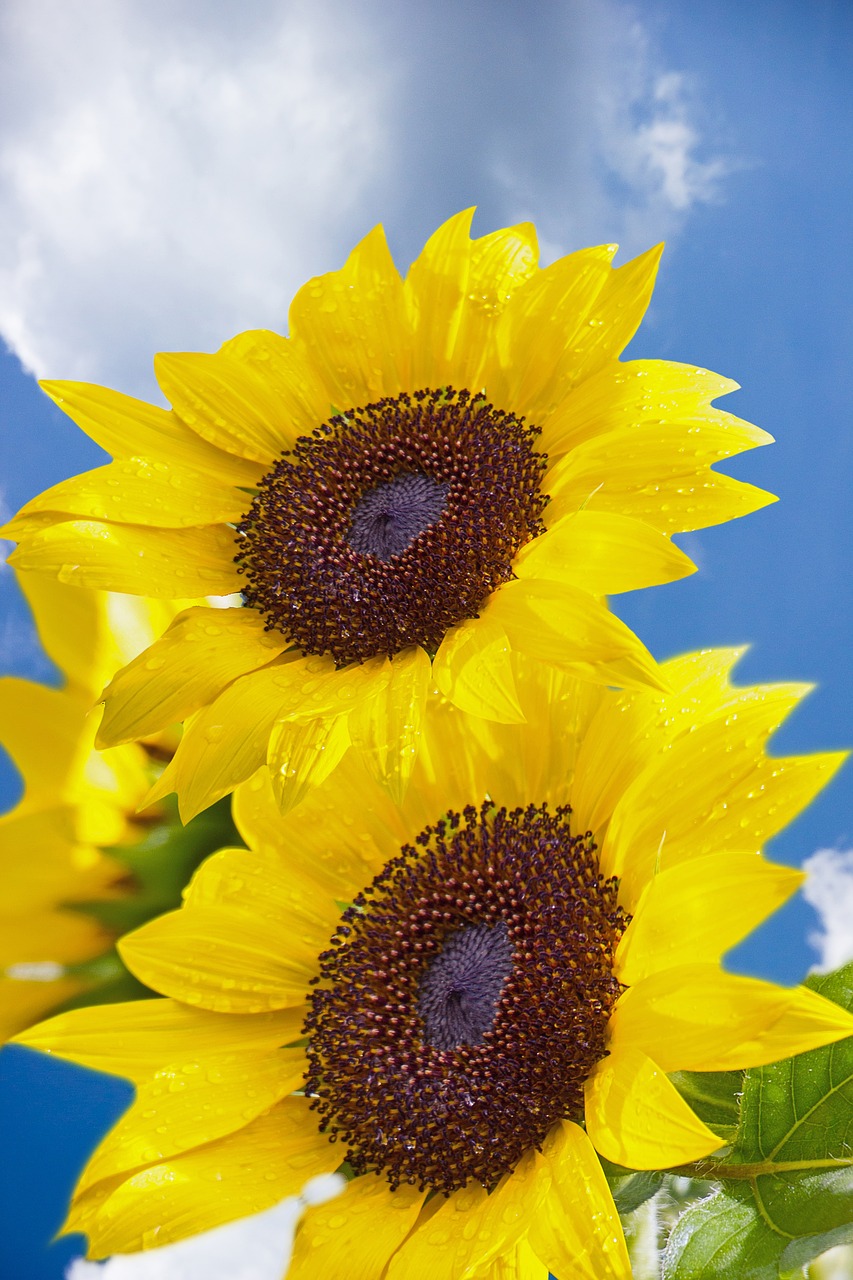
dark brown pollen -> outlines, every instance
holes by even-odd
[[[264,614],[268,628],[284,632],[305,654],[331,654],[338,666],[419,644],[434,654],[450,626],[476,615],[489,594],[512,577],[512,561],[522,546],[543,531],[541,516],[548,497],[539,490],[547,458],[533,448],[538,430],[467,392],[448,388],[401,395],[340,414],[298,441],[263,478],[249,511],[237,527],[239,571],[245,575],[244,601]]]
[[[403,849],[344,914],[329,950],[320,957],[320,974],[306,1023],[308,1066],[305,1089],[320,1117],[321,1130],[347,1145],[347,1158],[357,1173],[380,1171],[393,1187],[405,1182],[449,1194],[473,1179],[490,1188],[533,1146],[539,1146],[555,1120],[583,1116],[583,1082],[605,1053],[606,1024],[621,989],[612,972],[613,952],[629,920],[617,903],[617,882],[601,878],[591,834],[572,835],[569,807],[532,806],[510,812],[486,804],[448,815]]]

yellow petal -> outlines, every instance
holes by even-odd
[[[292,446],[298,433],[311,430],[328,416],[323,399],[317,404],[323,416],[318,419],[311,410],[318,387],[300,352],[275,334],[258,331],[242,335],[215,354],[193,353],[163,353],[154,358],[155,373],[161,388],[182,421],[213,445],[256,463],[254,484],[282,452]],[[257,347],[266,352],[267,359],[257,360]],[[303,389],[307,389],[309,405],[301,404]]]
[[[630,986],[658,970],[694,962],[719,962],[724,952],[741,940],[792,895],[806,877],[802,871],[769,863],[754,854],[726,853],[701,857],[659,872],[644,889],[630,923],[617,948],[614,971],[622,984]]]
[[[513,647],[579,677],[605,684],[661,688],[661,676],[653,658],[630,629],[590,595],[570,586],[532,579],[513,581],[502,587],[489,598],[486,608],[488,618],[504,629]]]
[[[377,658],[337,672],[331,659],[293,657],[236,680],[188,723],[176,755],[149,798],[153,800],[173,789],[178,792],[182,821],[186,821],[252,775],[267,759],[270,736],[277,721],[309,722],[314,719],[333,719],[351,712],[361,699],[380,695],[388,678],[388,662]]]
[[[381,1275],[395,1249],[403,1242],[417,1217],[427,1193],[405,1185],[392,1192],[385,1178],[369,1175],[350,1180],[343,1195],[331,1203],[309,1209],[299,1226],[287,1280],[366,1280],[374,1280]]]
[[[279,721],[272,727],[267,750],[267,765],[273,789],[281,815],[298,806],[309,792],[322,783],[338,766],[351,745],[348,715],[337,715],[307,722]]]
[[[309,795],[295,812],[281,814],[271,786],[268,770],[263,769],[235,792],[233,807],[235,823],[248,845],[285,869],[298,866],[300,876],[306,876],[330,900],[348,900],[371,880],[381,865],[400,851],[400,847],[436,815],[434,811],[419,828],[395,806],[389,795],[368,776],[356,753],[350,752],[331,778]]]
[[[551,1128],[543,1147],[543,1154],[551,1173],[551,1186],[540,1208],[531,1220],[528,1239],[537,1256],[546,1261],[551,1273],[574,1280],[630,1280],[632,1272],[620,1220],[607,1182],[590,1140],[579,1126],[564,1120]]]
[[[84,990],[85,984],[77,979],[65,978],[49,981],[18,980],[0,977],[0,1045],[42,1018],[58,1005],[65,1002]]]
[[[184,911],[194,910],[200,907],[230,908],[269,923],[282,937],[286,936],[288,948],[297,940],[302,951],[314,955],[324,950],[339,920],[340,911],[331,895],[325,894],[312,873],[314,869],[309,862],[289,856],[286,837],[278,850],[224,848],[207,858],[196,871],[184,892]]]
[[[93,958],[108,948],[113,937],[90,917],[79,912],[43,909],[20,915],[0,915],[0,968],[18,964],[45,963],[74,964]]]
[[[657,530],[629,516],[589,510],[578,510],[573,514],[565,516],[528,544],[515,559],[514,569],[520,579],[536,578],[568,583],[594,595],[614,594],[677,580],[694,572],[696,567],[690,559]]]
[[[94,440],[112,456],[124,459],[141,456],[192,469],[219,480],[227,485],[252,486],[257,483],[257,466],[212,446],[203,440],[172,412],[94,384],[59,381],[46,381],[39,384],[54,402]]]
[[[20,574],[19,583],[33,614],[41,642],[47,653],[68,678],[69,684],[86,691],[90,703],[94,701],[115,671],[133,658],[161,635],[180,607],[177,603],[109,593],[92,592],[69,586],[46,574]]]
[[[20,569],[33,569],[56,574],[61,581],[98,589],[169,598],[233,593],[243,586],[234,564],[235,545],[233,532],[226,526],[180,529],[160,529],[86,521],[69,521],[44,528],[16,550],[9,559]]]
[[[397,394],[406,383],[409,357],[409,326],[404,306],[402,281],[390,255],[382,226],[377,226],[356,246],[342,269],[314,278],[301,288],[290,306],[289,321],[292,337],[319,373],[329,401],[340,411],[368,404],[384,396]]]
[[[601,856],[607,874],[621,875],[623,901],[634,904],[656,865],[667,866],[711,852],[757,850],[807,803],[840,765],[845,756],[833,754],[786,760],[765,755],[766,738],[809,688],[790,684],[742,691],[741,699],[679,738],[632,783],[615,808]]]
[[[547,424],[541,447],[552,459],[571,450],[583,453],[584,444],[606,435],[612,446],[611,433],[626,432],[611,460],[618,470],[621,449],[632,450],[631,439],[648,439],[650,446],[660,431],[676,430],[684,435],[684,459],[671,455],[660,460],[665,463],[665,474],[678,471],[689,459],[707,464],[772,441],[770,434],[721,410],[711,407],[713,399],[739,389],[737,382],[707,370],[673,362],[653,359],[624,362],[611,361],[573,390]],[[646,465],[641,457],[634,458],[641,470]]]
[[[485,384],[490,391],[497,372],[496,355],[491,351],[495,321],[514,292],[535,272],[538,253],[535,232],[530,223],[507,228],[472,241],[469,236],[473,210],[464,211],[449,220],[432,236],[406,278],[407,303],[416,325],[412,378],[412,386],[440,386],[448,383],[477,392]]]
[[[94,1006],[67,1012],[20,1033],[15,1042],[46,1053],[51,1053],[92,1069],[122,1076],[142,1085],[169,1059],[233,1051],[262,1053],[292,1042],[300,1036],[305,1008],[297,1007],[280,1012],[245,1015],[227,1015],[189,1007],[167,999],[146,999],[118,1004]]]
[[[409,1280],[414,1276],[424,1276],[434,1280],[468,1280],[486,1267],[498,1256],[510,1251],[526,1233],[550,1188],[552,1179],[549,1167],[540,1154],[531,1149],[522,1158],[515,1170],[504,1178],[489,1196],[478,1183],[472,1183],[451,1195],[428,1220],[416,1228],[392,1259],[387,1274],[387,1280]]]
[[[548,1267],[540,1260],[531,1247],[527,1238],[523,1237],[508,1251],[492,1260],[486,1268],[472,1273],[471,1280],[548,1280],[549,1274]]]
[[[301,1004],[305,1000],[309,982],[316,972],[315,956],[293,935],[288,934],[286,918],[259,919],[250,912],[242,912],[231,907],[201,906],[188,910],[170,912],[152,920],[119,941],[118,948],[127,967],[148,986],[185,1003],[224,1013],[253,1013]]]
[[[509,641],[505,631],[493,620],[489,613],[481,617],[467,620],[449,630],[438,649],[433,665],[433,675],[437,688],[464,712],[493,721],[509,724],[523,723],[524,718],[516,688]]]
[[[588,321],[593,304],[611,274],[610,264],[616,247],[611,245],[585,249],[561,259],[528,278],[512,296],[498,322],[496,337],[502,369],[493,372],[487,382],[486,392],[498,402],[530,417],[536,425],[543,426],[549,414],[578,379],[572,354]],[[543,435],[543,448],[547,453],[549,444],[547,435]]]
[[[431,664],[427,653],[417,644],[399,652],[388,662],[388,681],[373,698],[363,700],[350,717],[350,732],[353,743],[371,774],[386,788],[397,803],[402,803],[417,759],[426,704],[427,691],[431,678]]]
[[[54,806],[64,798],[73,798],[91,741],[86,735],[87,697],[73,698],[63,691],[52,689],[14,677],[2,677],[0,681],[0,739],[23,777],[25,784],[24,800],[29,806],[46,805]],[[44,725],[50,725],[50,738],[45,738]]]
[[[580,737],[571,801],[580,830],[600,831],[618,803],[635,779],[660,756],[679,735],[710,718],[730,702],[735,702],[742,692],[728,686],[729,671],[744,650],[730,649],[692,654],[661,665],[662,676],[674,692],[669,696],[653,691],[632,691],[616,695],[610,692],[601,698],[595,715]]]
[[[209,1055],[194,1054],[161,1067],[150,1080],[138,1086],[134,1103],[92,1155],[77,1186],[77,1195],[100,1180],[172,1157],[235,1132],[298,1088],[305,1072],[306,1062],[303,1049],[280,1049],[260,1055],[255,1049]]]
[[[674,425],[664,422],[613,431],[583,442],[558,461],[542,480],[542,490],[550,495],[547,515],[550,523],[584,506],[587,510],[629,514],[668,534],[714,525],[755,511],[775,501],[774,495],[710,469],[713,461],[769,441],[771,437],[734,418],[733,424]],[[731,415],[719,414],[727,421]]]
[[[786,989],[764,981],[728,974],[712,964],[693,964],[659,971],[622,994],[609,1023],[614,1049],[635,1048],[647,1054],[666,1072],[677,1070],[714,1071],[761,1065],[828,1044],[853,1034],[853,1016],[806,987]]]
[[[656,1170],[703,1158],[723,1145],[723,1140],[708,1129],[695,1114],[656,1063],[639,1050],[614,1044],[608,1056],[597,1065],[585,1084],[585,1115],[587,1131],[595,1147],[606,1159],[627,1168]]]
[[[70,807],[28,813],[15,810],[0,819],[0,864],[3,868],[3,889],[6,909],[16,914],[54,905],[58,902],[84,901],[110,896],[113,887],[126,873],[124,867],[92,845],[77,843],[73,811]],[[0,906],[0,917],[5,910]]]
[[[285,649],[288,640],[275,631],[265,631],[263,617],[253,609],[218,609],[194,607],[180,614],[160,639],[117,674],[104,692],[105,710],[98,736],[99,745],[113,745],[146,736],[182,719],[214,699],[233,679],[268,663]]]
[[[40,494],[26,505],[8,527],[10,536],[14,538],[17,519],[46,512],[67,518],[100,520],[167,528],[207,525],[239,521],[250,505],[250,499],[236,487],[181,466],[132,457],[68,479]]]
[[[309,1178],[333,1170],[340,1156],[319,1132],[307,1099],[292,1097],[233,1134],[159,1164],[155,1164],[122,1182],[107,1196],[87,1224],[92,1258],[162,1245],[270,1207],[286,1196],[297,1194]]]

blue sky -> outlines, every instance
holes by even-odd
[[[0,19],[0,82],[11,99],[0,113],[0,220],[9,230],[0,249],[0,329],[10,350],[0,357],[0,489],[9,512],[49,483],[98,463],[98,451],[42,397],[12,351],[38,372],[103,381],[140,395],[154,395],[150,358],[157,349],[210,349],[242,327],[283,327],[288,297],[307,275],[339,265],[349,247],[376,221],[384,221],[399,264],[405,265],[442,217],[476,202],[481,233],[525,216],[537,222],[547,256],[617,238],[629,255],[664,237],[669,241],[653,303],[630,353],[703,364],[743,384],[723,406],[769,430],[779,442],[730,464],[729,471],[779,494],[780,502],[742,521],[681,540],[701,570],[681,584],[612,601],[660,658],[693,647],[750,642],[738,675],[744,680],[810,680],[819,686],[773,741],[780,754],[843,747],[852,741],[851,628],[851,266],[853,11],[843,0],[552,3],[296,4],[258,2],[236,33],[228,5],[14,1]],[[1,1244],[16,1280],[61,1275],[61,1249],[43,1252],[76,1158],[121,1101],[82,1074],[5,1050],[0,1059],[0,1105],[13,1115],[13,1155],[1,1162],[24,1206],[38,1203],[38,1224],[22,1210]],[[736,966],[784,981],[797,981],[815,957],[806,940],[816,917],[801,901],[779,914],[734,959]],[[850,769],[771,848],[777,859],[797,864],[819,848],[853,846]],[[8,574],[0,574],[0,663],[6,672],[49,677]],[[0,798],[12,802],[16,780],[5,771]]]

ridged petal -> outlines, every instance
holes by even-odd
[[[15,538],[19,520],[26,521],[29,516],[49,512],[65,518],[99,520],[166,528],[176,528],[239,521],[250,505],[250,498],[234,486],[178,465],[132,457],[67,479],[48,489],[27,503],[7,527],[7,537]]]
[[[514,293],[535,272],[538,253],[534,228],[529,224],[520,224],[471,241],[470,230],[473,208],[451,217],[434,233],[408,273],[405,287],[408,308],[415,325],[412,377],[412,387],[452,385],[478,392],[484,384],[489,394],[499,369],[492,349],[495,321]]]
[[[212,701],[232,680],[270,662],[282,652],[289,641],[277,632],[265,630],[263,617],[253,609],[222,609],[194,607],[179,615],[162,637],[114,677],[104,692],[105,709],[98,735],[99,745],[113,745],[145,736],[176,722]]]
[[[306,722],[280,721],[272,726],[267,751],[267,764],[274,794],[282,815],[299,805],[306,796],[335,770],[351,745],[349,718],[345,713]]]
[[[840,753],[783,760],[765,755],[766,739],[809,688],[792,685],[744,691],[743,700],[678,739],[638,777],[616,806],[601,854],[606,873],[621,875],[624,902],[634,904],[656,865],[667,866],[711,852],[759,850],[764,842],[804,807],[846,758]]]
[[[262,1055],[252,1049],[243,1051],[188,1056],[163,1066],[146,1082],[138,1086],[134,1103],[93,1153],[78,1184],[76,1195],[103,1179],[164,1160],[236,1132],[299,1087],[307,1065],[303,1049],[277,1049]]]
[[[492,595],[486,604],[487,616],[505,630],[513,647],[572,674],[601,683],[644,688],[661,688],[660,675],[654,660],[634,633],[592,596],[570,586],[536,579],[511,581]]]
[[[496,338],[501,368],[490,372],[486,380],[486,393],[501,406],[527,416],[538,426],[542,426],[548,415],[578,380],[575,356],[594,304],[609,278],[615,246],[605,245],[570,254],[531,276],[513,295],[498,322]],[[548,438],[545,434],[542,448],[548,452]]]
[[[177,529],[156,529],[133,525],[120,525],[91,521],[67,521],[40,530],[8,558],[20,570],[33,569],[56,574],[63,582],[98,589],[165,598],[226,594],[241,590],[243,580],[235,573],[233,532],[226,526]]]
[[[18,980],[0,977],[0,1044],[10,1040],[23,1029],[33,1024],[59,1004],[79,994],[86,985],[78,979],[62,978],[51,981]]]
[[[525,546],[513,562],[517,577],[524,579],[536,578],[568,583],[577,588],[598,596],[618,593],[674,581],[695,572],[696,567],[690,559],[656,529],[630,516],[589,510],[579,510],[561,519]]]
[[[300,1038],[305,1008],[299,1007],[278,1012],[247,1015],[228,1015],[190,1007],[168,999],[149,999],[78,1009],[54,1017],[21,1033],[15,1042],[45,1053],[51,1053],[92,1069],[123,1076],[141,1085],[162,1067],[167,1055],[192,1059],[197,1056],[235,1051],[265,1053]]]
[[[268,1208],[286,1196],[297,1194],[309,1178],[332,1170],[339,1157],[326,1138],[318,1133],[315,1116],[309,1112],[307,1099],[292,1097],[236,1133],[139,1172],[108,1193],[85,1225],[90,1239],[90,1257],[96,1258],[162,1245]],[[78,1228],[73,1209],[65,1229]]]
[[[340,911],[333,898],[324,892],[313,875],[310,863],[288,856],[287,841],[283,840],[281,849],[223,849],[209,856],[196,871],[184,892],[184,912],[194,911],[198,908],[230,908],[265,922],[287,939],[288,947],[297,941],[301,952],[315,955],[325,948],[339,920]]]
[[[399,652],[388,662],[388,682],[372,698],[362,700],[349,718],[352,741],[368,769],[380,784],[386,788],[397,804],[402,803],[417,759],[426,704],[428,686],[431,682],[431,662],[425,650],[416,644]]]
[[[726,853],[701,857],[658,872],[643,890],[632,919],[616,951],[614,972],[621,983],[630,986],[659,970],[678,965],[703,962],[719,962],[724,952],[741,940],[790,897],[806,877],[801,871],[767,862],[755,854]]]
[[[353,250],[342,269],[312,279],[296,293],[289,312],[289,323],[293,341],[319,373],[329,401],[338,412],[371,403],[387,395],[396,395],[406,385],[409,361],[410,327],[404,304],[403,283],[391,257],[382,226],[375,227]]]
[[[552,1179],[549,1166],[540,1154],[532,1150],[526,1153],[513,1171],[502,1180],[490,1196],[478,1183],[472,1183],[451,1195],[429,1219],[416,1228],[392,1259],[387,1271],[387,1280],[410,1280],[415,1276],[428,1277],[432,1280],[469,1280],[501,1254],[508,1252],[527,1232],[551,1186]]]
[[[765,981],[728,974],[712,964],[693,964],[662,970],[630,988],[620,998],[609,1022],[613,1049],[634,1048],[646,1053],[666,1072],[678,1070],[710,1071],[736,1069],[770,1063],[853,1035],[853,1015],[805,987],[786,989]]]
[[[251,486],[257,483],[257,465],[206,443],[172,412],[94,384],[59,381],[46,381],[39,384],[52,400],[97,443],[115,458],[144,457],[198,471],[227,485]]]
[[[268,772],[265,768],[236,790],[233,805],[234,819],[243,838],[257,851],[280,862],[286,873],[291,866],[307,877],[331,899],[346,900],[362,889],[386,860],[396,854],[413,833],[409,819],[405,819],[386,791],[374,785],[354,751],[327,782],[310,794],[296,813],[281,814],[274,796]],[[358,822],[351,820],[357,812]]]
[[[551,498],[546,514],[550,522],[581,508],[631,515],[668,534],[712,526],[759,509],[777,500],[772,494],[710,469],[713,462],[759,444],[769,443],[771,438],[754,440],[759,431],[733,419],[737,427],[705,425],[693,428],[665,423],[615,431],[580,444],[551,468],[542,481],[542,488]]]
[[[608,1184],[589,1138],[578,1125],[564,1120],[551,1129],[543,1146],[543,1154],[551,1174],[551,1186],[540,1208],[530,1221],[528,1239],[537,1256],[546,1261],[550,1272],[574,1280],[631,1280],[632,1272],[620,1220]]]
[[[138,978],[152,988],[185,1003],[223,1013],[255,1013],[297,1005],[305,1001],[309,982],[316,972],[316,956],[296,936],[288,935],[285,919],[268,920],[230,907],[198,906],[191,910],[170,912],[152,920],[119,941],[118,948],[125,963]]]
[[[276,721],[307,722],[314,718],[334,718],[350,712],[360,700],[380,693],[388,677],[386,659],[377,659],[337,672],[331,659],[297,658],[291,661],[279,662],[234,681],[210,704],[188,721],[177,753],[148,798],[158,799],[173,789],[178,792],[181,815],[184,822],[250,777],[267,759],[270,736]]]
[[[723,1146],[723,1140],[706,1127],[684,1100],[659,1066],[642,1051],[614,1044],[606,1057],[596,1067],[585,1084],[585,1117],[588,1134],[596,1149],[607,1159],[624,1167],[641,1170],[656,1170],[703,1158]]]
[[[433,678],[438,689],[465,713],[505,724],[523,723],[524,717],[519,701],[512,664],[512,650],[506,633],[489,614],[466,620],[449,630],[442,641],[433,664]]]
[[[182,421],[213,445],[256,463],[254,483],[283,451],[292,447],[298,435],[310,431],[329,417],[328,396],[301,352],[286,339],[268,331],[250,331],[225,344],[217,353],[163,353],[154,358],[155,372],[160,386]]]
[[[726,685],[731,668],[743,653],[742,648],[695,653],[661,665],[661,672],[674,691],[669,696],[653,691],[633,691],[621,694],[616,702],[610,694],[601,700],[596,713],[580,738],[571,801],[580,829],[600,830],[608,820],[625,791],[651,762],[657,760],[675,738],[742,696],[742,691]]]
[[[420,1210],[427,1193],[405,1185],[392,1192],[386,1179],[368,1174],[349,1181],[343,1196],[330,1203],[309,1209],[299,1226],[287,1280],[373,1280],[382,1275],[391,1256],[406,1237]]]
[[[626,432],[624,447],[630,448],[630,438],[655,438],[659,430],[679,431],[685,447],[684,460],[674,455],[668,458],[667,468],[678,470],[686,460],[698,459],[707,464],[772,441],[770,434],[721,410],[711,407],[714,399],[738,389],[737,382],[705,369],[669,361],[650,359],[624,362],[610,361],[573,390],[543,431],[542,448],[552,459],[570,450],[582,450],[586,443],[615,432]]]

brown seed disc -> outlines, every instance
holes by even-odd
[[[344,914],[330,949],[320,957],[320,974],[306,1023],[309,1065],[305,1088],[321,1118],[321,1129],[347,1144],[347,1159],[357,1172],[378,1171],[394,1186],[405,1182],[448,1193],[475,1179],[488,1188],[514,1167],[525,1150],[539,1145],[555,1120],[583,1116],[583,1082],[605,1053],[606,1024],[621,989],[612,972],[613,953],[629,919],[617,904],[617,881],[602,879],[591,834],[572,835],[569,807],[532,806],[510,812],[488,803],[450,814],[403,849]]]
[[[522,545],[543,531],[541,514],[548,498],[539,489],[547,458],[532,447],[538,430],[465,391],[446,389],[405,394],[346,412],[299,439],[262,480],[250,509],[238,527],[237,568],[245,575],[244,602],[264,614],[268,627],[286,634],[305,654],[331,654],[338,665],[396,652],[415,643],[434,654],[450,626],[476,615],[489,594],[512,577],[512,561]]]

